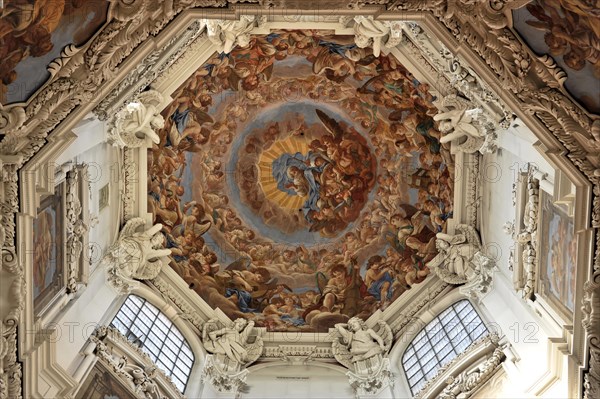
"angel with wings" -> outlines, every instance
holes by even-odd
[[[205,349],[209,352],[217,355],[217,359],[220,357],[225,357],[241,366],[252,363],[258,359],[262,352],[263,344],[262,338],[257,337],[252,344],[248,342],[251,335],[254,329],[254,321],[249,321],[243,318],[238,318],[228,327],[216,319],[209,320],[204,326],[202,336]]]
[[[393,339],[393,335],[391,329],[387,323],[383,321],[378,321],[378,331],[376,332],[372,329],[367,327],[364,321],[357,317],[351,317],[346,324],[340,322],[334,326],[341,337],[333,341],[333,353],[337,361],[348,368],[357,372],[362,370],[371,371],[379,367],[382,357],[390,350]],[[371,363],[366,367],[360,364],[362,361]]]
[[[476,253],[480,251],[481,247],[481,243],[477,232],[472,226],[461,224],[456,226],[456,233],[452,235],[441,233],[437,233],[436,247],[439,251],[438,255],[426,265],[434,270],[442,280],[452,284],[460,284],[465,283],[471,279],[477,272],[477,268],[473,261]]]
[[[164,237],[161,231],[163,225],[157,224],[140,232],[140,228],[145,228],[146,223],[143,218],[131,218],[123,227],[116,242],[109,248],[107,253],[102,260],[103,264],[107,266],[108,279],[116,288],[125,290],[136,284],[133,279],[146,280],[155,278],[160,272],[162,267],[170,262],[167,256],[171,254],[171,250],[163,248],[164,244]]]

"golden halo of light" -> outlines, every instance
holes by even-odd
[[[277,182],[273,175],[273,170],[272,168],[273,162],[285,153],[292,155],[299,153],[306,155],[309,150],[308,141],[302,136],[291,135],[284,139],[275,142],[259,156],[258,162],[259,176],[258,180],[261,187],[266,198],[272,201],[280,207],[285,209],[296,210],[300,209],[307,198],[307,196],[290,195],[282,191],[277,188]]]

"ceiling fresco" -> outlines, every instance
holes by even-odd
[[[49,63],[59,56],[64,47],[70,44],[81,45],[86,41],[106,22],[109,0],[6,0],[0,8],[0,103],[5,104],[25,101],[51,76],[46,69]]]
[[[165,126],[159,131],[160,142],[149,150],[149,207],[156,223],[161,223],[172,253],[171,267],[211,306],[221,308],[230,318],[245,317],[272,331],[324,331],[356,314],[365,319],[378,309],[384,309],[408,290],[416,290],[430,273],[425,263],[436,255],[435,233],[446,230],[446,220],[452,215],[453,183],[453,160],[446,145],[439,145],[440,134],[431,118],[437,111],[427,85],[419,83],[392,55],[374,56],[371,50],[357,48],[352,37],[334,36],[332,31],[281,31],[253,37],[248,48],[236,48],[229,54],[214,54],[172,96],[175,100],[164,110]]]
[[[535,0],[524,7],[513,11],[513,23],[515,28],[531,48],[539,55],[548,54],[552,56],[560,67],[564,69],[568,76],[564,87],[590,112],[600,114],[600,2],[596,0]]]

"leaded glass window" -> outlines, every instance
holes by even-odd
[[[147,353],[155,364],[169,376],[180,391],[184,392],[194,360],[194,356],[189,345],[177,327],[163,314],[159,310],[144,299],[134,295],[129,295],[110,325],[120,331],[130,341],[140,346],[143,351]]]
[[[461,300],[445,310],[430,322],[411,342],[403,355],[402,362],[406,377],[413,395],[417,394],[429,380],[433,378],[441,367],[446,365],[466,349],[475,341],[488,334],[488,330],[472,305],[468,300]]]

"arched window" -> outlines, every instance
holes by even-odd
[[[130,341],[140,346],[143,351],[147,353],[155,364],[169,376],[180,391],[184,392],[194,360],[194,356],[189,345],[177,327],[163,314],[159,310],[144,299],[134,295],[129,295],[110,325],[120,331]]]
[[[489,333],[476,311],[468,300],[461,300],[445,310],[430,322],[410,343],[403,356],[402,363],[412,394],[417,394],[428,381],[435,376],[441,366],[446,365],[475,341]]]

